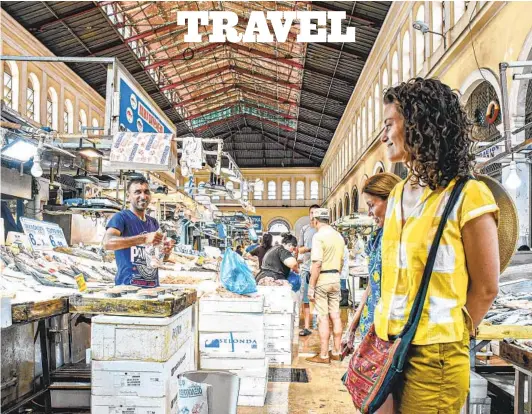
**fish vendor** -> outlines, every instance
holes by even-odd
[[[158,269],[152,255],[157,250],[153,247],[158,246],[162,254],[167,255],[171,252],[175,241],[171,239],[166,239],[160,229],[159,224],[156,219],[147,215],[146,211],[151,201],[151,193],[148,181],[143,177],[135,178],[128,181],[127,192],[130,207],[115,214],[107,224],[104,240],[104,249],[114,251],[118,269],[115,279],[115,285],[132,285],[147,288],[155,287],[159,285]]]

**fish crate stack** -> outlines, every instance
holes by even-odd
[[[92,364],[91,414],[125,413],[148,414],[178,414],[178,385],[177,376],[181,373],[194,369],[192,319],[192,305],[172,316],[155,317],[100,315],[93,318],[91,336]]]
[[[200,368],[204,370],[224,370],[237,374],[240,378],[240,387],[238,401],[238,406],[264,406],[267,392],[268,372],[268,362],[265,353],[264,308],[264,299],[262,295],[244,296],[230,294],[226,297],[214,293],[201,297],[199,303],[199,334]]]
[[[264,296],[264,318],[265,340],[266,354],[271,365],[283,364],[290,365],[292,361],[292,343],[294,335],[294,314],[298,306],[298,302],[290,286],[257,286],[258,292]]]

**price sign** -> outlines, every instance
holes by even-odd
[[[51,250],[57,247],[67,247],[68,244],[64,236],[63,230],[57,224],[25,218],[26,217],[21,217],[20,221],[23,228],[24,232],[28,237],[33,248],[39,250]]]
[[[78,286],[78,290],[81,292],[84,292],[87,288],[84,276],[83,274],[80,274],[75,277],[76,282]]]

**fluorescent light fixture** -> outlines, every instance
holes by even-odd
[[[521,184],[522,182],[520,178],[517,173],[516,161],[512,160],[509,165],[510,171],[508,176],[504,184],[509,189],[514,190],[518,188]]]
[[[3,149],[1,153],[3,157],[7,157],[24,163],[28,161],[36,155],[37,151],[37,146],[27,141],[19,139],[7,147],[8,148]]]
[[[103,152],[93,147],[81,147],[83,148],[78,148],[78,150],[79,154],[83,157],[90,158],[99,158],[103,157]]]

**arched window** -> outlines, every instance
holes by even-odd
[[[39,122],[40,116],[40,83],[37,77],[34,73],[29,73],[28,80],[26,92],[26,116],[32,119],[37,122]]]
[[[290,227],[288,222],[286,220],[282,219],[275,219],[269,224],[268,228],[268,232],[270,233],[281,234],[286,233],[290,231]]]
[[[98,128],[99,126],[98,120],[95,118],[93,118],[92,121],[92,127],[94,128]],[[100,131],[98,130],[94,130],[93,129],[92,134],[97,135],[99,135]]]
[[[82,108],[79,113],[78,128],[79,132],[82,132],[82,127],[86,127],[88,126],[87,121],[87,117],[86,113]]]
[[[4,64],[3,83],[3,100],[5,104],[11,108],[13,107],[13,78],[9,64]]]
[[[15,110],[18,110],[18,102],[19,80],[19,76],[18,67],[16,63],[11,61],[5,61],[3,67],[4,67],[3,78],[3,92],[2,99],[6,105]]]
[[[425,43],[424,36],[422,32],[416,29],[415,33],[416,63],[415,70],[415,74],[419,73],[422,70],[425,59]],[[418,8],[416,20],[421,21],[425,21],[425,10],[423,4]]]
[[[356,186],[355,186],[352,191],[352,213],[354,213],[358,212],[359,205],[359,199],[358,190]]]
[[[282,186],[282,200],[289,200],[290,198],[290,182],[288,181],[283,181]]]
[[[298,181],[296,184],[296,199],[299,200],[304,200],[305,198],[305,185],[303,181]]]
[[[63,121],[64,123],[64,132],[67,133],[73,133],[73,124],[74,112],[72,102],[68,99],[66,99],[64,105]]]
[[[263,196],[264,182],[261,180],[260,180],[256,182],[254,189],[254,199],[257,200],[262,200]]]
[[[381,118],[380,120],[381,114],[380,116],[381,102],[381,95],[379,83],[378,82],[375,86],[374,95],[374,105],[375,125],[377,128],[374,129],[378,129],[378,127],[380,124]]]
[[[392,70],[391,74],[392,78],[391,82],[391,86],[396,86],[399,82],[399,68],[398,55],[397,51],[395,51],[392,58]]]
[[[270,200],[274,200],[277,198],[276,191],[276,185],[275,181],[269,181],[268,184],[268,199]]]
[[[346,192],[345,197],[344,205],[345,215],[349,215],[350,211],[350,201],[349,196]]]
[[[411,76],[410,53],[411,53],[410,40],[410,34],[408,30],[404,35],[403,39],[402,50],[402,80],[407,81]]]
[[[389,85],[388,72],[386,68],[383,71],[382,80],[382,84],[383,94],[386,89],[387,89]]]
[[[368,99],[367,103],[368,113],[368,137],[369,139],[372,135],[374,129],[373,106],[373,100],[371,96]]]
[[[442,5],[442,1],[436,0],[430,3],[432,7],[432,31],[439,33],[443,33],[443,18]],[[441,45],[442,41],[442,37],[438,35],[431,34],[432,39],[433,51],[434,51]]]
[[[339,219],[343,217],[343,210],[342,201],[340,201],[338,205],[338,210],[337,219]]]
[[[319,186],[318,181],[315,181],[315,180],[311,182],[310,187],[310,198],[311,200],[315,200],[319,199]]]
[[[453,0],[455,1],[451,2],[454,6],[454,23],[456,24],[464,14],[466,9],[466,2],[463,0]]]
[[[336,221],[336,207],[335,204],[332,208],[332,214],[329,216],[331,217],[330,220],[332,222]]]
[[[49,87],[47,95],[46,110],[46,126],[50,127],[55,130],[59,129],[58,128],[57,124],[58,122],[58,97],[57,93],[53,87]]]

